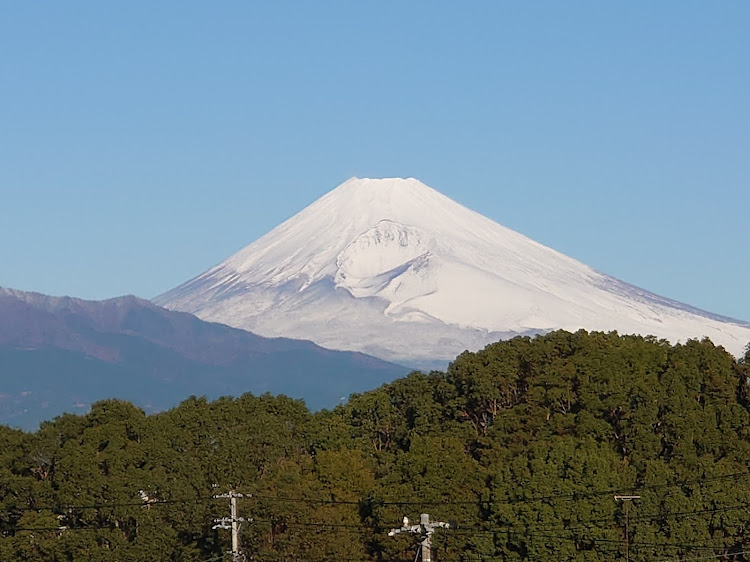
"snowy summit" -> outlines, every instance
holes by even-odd
[[[450,360],[465,349],[475,350],[501,338],[560,329],[586,329],[659,336],[675,342],[705,336],[738,356],[750,340],[750,324],[712,314],[659,296],[610,277],[469,210],[413,178],[365,179],[352,178],[219,265],[155,299],[156,303],[263,335],[308,339],[328,348],[361,351],[386,359],[416,365]]]

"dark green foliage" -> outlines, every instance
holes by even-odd
[[[213,401],[192,397],[168,412],[150,416],[125,401],[97,402],[87,416],[61,416],[32,435],[0,426],[0,560],[60,561],[219,560],[229,547],[229,532],[211,529],[214,518],[228,515],[228,501],[211,497],[234,488],[249,496],[239,500],[240,515],[255,520],[241,527],[241,547],[256,560],[413,560],[419,537],[387,534],[406,515],[416,522],[421,512],[436,520],[460,522],[459,529],[439,530],[434,536],[434,560],[618,560],[624,558],[627,519],[630,560],[707,559],[747,560],[750,547],[750,432],[748,355],[738,361],[706,340],[673,345],[652,338],[562,331],[534,338],[518,338],[459,356],[446,372],[418,373],[350,399],[348,404],[312,415],[301,402],[283,397],[245,395]],[[638,495],[641,499],[616,501],[614,495]]]

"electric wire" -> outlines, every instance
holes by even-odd
[[[493,529],[463,527],[452,531],[458,534],[503,534],[528,540],[543,539],[556,542],[567,541],[590,543],[600,550],[608,547],[619,548],[624,544],[624,540],[592,536],[596,531],[613,531],[614,516],[580,521],[574,524],[567,522],[544,526],[531,526],[520,529],[518,525],[499,526]],[[194,498],[172,499],[131,502],[96,503],[76,505],[37,506],[17,509],[17,511],[33,510],[38,511],[47,510],[51,511],[62,510],[68,512],[90,509],[109,509],[123,507],[139,507],[148,508],[167,505],[200,503],[218,499],[213,496],[200,496]],[[380,525],[345,523],[326,523],[314,521],[282,521],[271,519],[254,519],[253,523],[281,524],[286,527],[294,527],[326,529],[346,529],[358,532],[380,533],[385,531]],[[429,502],[384,502],[368,499],[358,501],[342,500],[320,500],[309,498],[290,498],[247,494],[246,498],[275,503],[298,502],[313,505],[361,505],[367,502],[377,505],[429,505]],[[631,524],[656,520],[667,520],[685,517],[709,515],[750,507],[750,503],[739,503],[727,506],[679,512],[665,512],[646,514],[635,514],[630,517]],[[698,543],[642,542],[630,542],[630,548],[677,549],[692,551],[711,551],[716,552],[730,545]],[[32,532],[50,532],[114,530],[112,525],[103,524],[98,525],[43,527],[17,527],[3,533]],[[674,487],[747,476],[750,472],[653,486],[649,489]],[[696,557],[683,560],[708,560],[722,557],[736,557],[749,552],[743,551],[736,553]],[[441,505],[450,506],[463,505],[467,502],[442,502]],[[566,535],[543,533],[558,530],[570,533]],[[608,490],[594,493],[600,495],[612,493]],[[527,498],[526,502],[536,501],[540,498]],[[645,490],[644,486],[633,490]]]
[[[624,492],[641,492],[649,490],[680,487],[731,479],[736,479],[750,476],[750,472],[744,472],[712,477],[695,479],[665,484],[658,484],[627,488],[616,488],[587,492],[577,492],[520,498],[513,498],[489,500],[480,499],[463,501],[444,500],[440,501],[392,501],[367,498],[359,500],[339,500],[276,496],[260,494],[245,494],[244,499],[254,499],[268,501],[328,505],[362,505],[367,503],[377,506],[452,506],[502,505],[561,499],[584,499]],[[199,497],[194,498],[155,500],[147,502],[140,501],[128,502],[105,502],[77,505],[54,505],[20,506],[10,508],[16,511],[34,511],[47,510],[52,511],[94,509],[125,507],[134,507],[146,505],[160,505],[186,503],[194,503],[218,499],[211,496]]]
[[[514,498],[486,500],[481,499],[462,501],[452,501],[448,500],[436,501],[423,500],[417,501],[411,500],[397,501],[366,499],[376,505],[390,506],[431,506],[454,505],[501,505],[519,503],[529,503],[539,501],[546,501],[562,499],[570,499],[574,500],[592,498],[605,495],[621,494],[625,492],[641,492],[653,490],[684,487],[699,484],[750,477],[750,472],[742,472],[710,477],[685,480],[677,482],[628,487],[611,488],[603,490],[584,492],[574,492],[553,494]],[[254,493],[253,498],[262,499],[284,501],[290,502],[353,505],[360,505],[363,501],[329,500],[294,497],[268,496]]]
[[[742,551],[734,553],[724,553],[711,556],[706,556],[686,558],[682,558],[679,562],[687,562],[703,560],[707,560],[719,558],[727,558],[739,556],[746,554],[750,554],[750,551]],[[674,559],[663,559],[662,562],[674,562]]]

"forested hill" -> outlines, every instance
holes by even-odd
[[[170,411],[149,416],[126,402],[108,401],[95,404],[87,416],[65,415],[29,434],[7,428],[0,430],[0,560],[58,561],[229,560],[229,531],[213,529],[214,519],[229,516],[228,500],[212,498],[233,489],[246,495],[238,500],[239,515],[252,520],[241,525],[240,546],[249,559],[264,561],[414,560],[419,537],[405,533],[389,538],[388,530],[400,526],[404,514],[416,521],[422,512],[439,521],[456,521],[459,528],[438,530],[433,537],[435,562],[482,560],[621,560],[627,552],[632,561],[700,559],[750,560],[750,410],[747,359],[738,361],[708,341],[674,345],[653,339],[581,331],[509,340],[458,357],[445,373],[413,374],[374,391],[352,397],[347,405],[312,415],[301,402],[282,397],[244,395],[211,402],[193,397]],[[613,496],[640,496],[619,502]]]

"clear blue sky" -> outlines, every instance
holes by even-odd
[[[0,286],[96,299],[131,293],[150,299],[231,255],[351,176],[413,176],[478,212],[602,271],[655,292],[715,312],[750,320],[750,1],[514,2],[230,2],[179,1],[68,2],[0,0]]]

